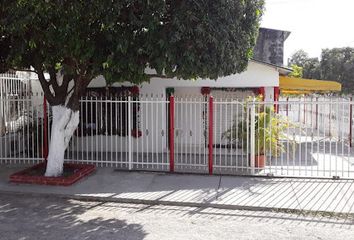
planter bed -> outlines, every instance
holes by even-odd
[[[58,177],[48,177],[44,176],[46,166],[46,162],[43,162],[10,175],[10,182],[19,183],[37,184],[48,185],[63,186],[67,186],[71,185],[91,173],[95,170],[95,165],[81,164],[64,163],[63,175]]]

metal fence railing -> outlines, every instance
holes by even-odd
[[[215,98],[211,96],[167,97],[163,95],[121,95],[103,98],[89,97],[81,99],[80,114],[80,124],[71,141],[65,155],[66,161],[71,161],[131,170],[174,171],[219,174],[293,176],[298,177],[331,177],[354,178],[354,157],[352,149],[352,108],[353,102],[347,99],[318,99],[312,101],[307,99],[285,99],[275,102],[267,102],[236,100],[231,97]],[[0,135],[0,163],[8,163],[37,162],[45,159],[50,134],[51,116],[51,108],[44,102],[38,105],[39,101],[30,94],[17,99],[1,98],[1,104],[8,107],[2,109],[4,130]]]

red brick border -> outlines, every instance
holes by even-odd
[[[67,186],[71,185],[91,173],[96,169],[95,165],[86,164],[82,164],[64,163],[64,168],[67,167],[75,169],[75,173],[73,175],[66,177],[55,177],[35,176],[31,176],[27,173],[35,169],[45,168],[47,163],[43,162],[43,163],[38,164],[15,173],[10,176],[10,182],[19,183],[40,184],[44,185]]]

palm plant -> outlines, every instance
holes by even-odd
[[[247,99],[244,109],[246,113],[244,118],[240,121],[234,121],[231,127],[223,133],[223,137],[231,144],[235,144],[247,146],[249,140],[250,140],[251,127],[250,120],[251,122],[250,114],[246,114],[253,107],[255,108],[255,128],[254,132],[255,136],[255,148],[254,150],[255,156],[262,156],[268,153],[272,154],[274,156],[278,156],[286,150],[281,140],[287,139],[291,142],[293,142],[285,133],[286,129],[293,125],[283,116],[275,112],[273,107],[261,102],[261,97],[256,98],[251,98]],[[247,148],[243,149],[247,151]],[[252,106],[252,104],[256,105]]]

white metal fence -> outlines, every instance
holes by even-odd
[[[292,99],[275,102],[251,102],[235,100],[231,97],[215,98],[204,96],[168,98],[164,96],[149,95],[131,96],[125,95],[106,98],[83,98],[81,102],[80,117],[81,122],[65,154],[66,160],[84,163],[93,163],[99,166],[108,166],[123,169],[188,172],[247,175],[263,175],[309,177],[331,177],[354,178],[354,158],[351,146],[352,136],[352,103],[349,99],[322,100],[315,101]],[[36,162],[41,161],[45,158],[50,132],[50,106],[45,112],[42,104],[34,104],[33,96],[29,95],[18,99],[1,98],[1,103],[14,106],[12,117],[5,121],[6,131],[1,134],[0,163]]]

